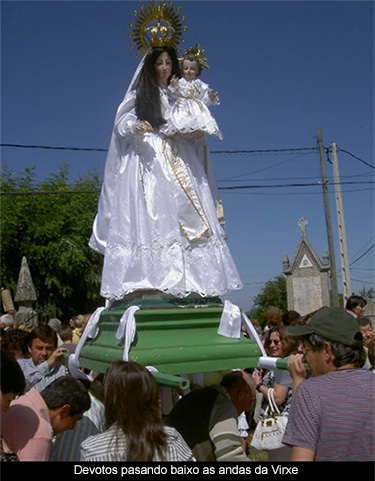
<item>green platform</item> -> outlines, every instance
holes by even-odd
[[[223,309],[220,299],[205,300],[201,302],[186,300],[181,304],[181,300],[161,300],[139,299],[120,302],[102,312],[99,322],[98,332],[94,339],[88,340],[82,350],[79,361],[79,366],[104,373],[110,363],[123,358],[124,342],[115,338],[121,316],[130,305],[137,305],[141,308],[135,313],[136,325],[136,336],[129,352],[129,359],[146,366],[153,366],[160,374],[173,377],[188,374],[224,371],[239,368],[255,367],[262,353],[255,342],[244,336],[238,339],[223,337],[217,333]]]

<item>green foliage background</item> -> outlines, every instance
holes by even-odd
[[[283,313],[287,313],[287,293],[286,280],[284,276],[280,275],[266,282],[260,293],[254,298],[254,304],[249,314],[250,319],[256,319],[263,328],[264,326],[264,313],[267,308],[271,306],[279,308]]]
[[[97,174],[91,173],[69,185],[69,166],[63,166],[59,171],[37,185],[34,168],[29,168],[21,173],[12,172],[5,167],[1,168],[1,286],[8,289],[15,295],[22,256],[26,257],[37,294],[36,310],[50,316],[56,315],[67,319],[70,315],[88,313],[103,303],[99,293],[102,264],[102,256],[92,250],[88,245],[99,196],[100,182]]]

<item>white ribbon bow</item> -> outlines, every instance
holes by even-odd
[[[221,318],[220,323],[218,330],[218,334],[225,337],[236,338],[240,338],[241,334],[241,312],[239,307],[226,300],[224,303],[224,307]]]
[[[237,306],[233,304],[228,300],[224,301],[224,306],[218,330],[218,334],[225,337],[236,338],[241,338],[241,324],[243,321],[247,332],[251,339],[255,341],[264,356],[267,355],[263,345],[252,323],[245,313]]]
[[[123,360],[128,362],[130,347],[135,337],[136,332],[135,313],[141,308],[138,306],[131,306],[125,311],[120,320],[120,323],[116,333],[116,339],[120,340],[120,339],[124,338],[125,345],[124,346]]]
[[[94,337],[95,331],[100,318],[102,312],[110,306],[97,308],[91,316],[80,338],[76,348],[75,352],[70,355],[68,359],[68,368],[72,376],[76,378],[87,379],[92,381],[92,377],[87,375],[79,369],[79,359],[80,353],[85,344],[88,337]]]

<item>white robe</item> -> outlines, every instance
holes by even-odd
[[[168,88],[170,95],[175,101],[171,109],[169,131],[171,134],[180,132],[187,133],[201,131],[207,134],[216,136],[222,139],[222,134],[218,126],[216,121],[207,106],[216,105],[220,103],[218,98],[212,101],[209,96],[212,91],[208,85],[199,79],[186,80],[185,78],[181,78],[176,86],[170,85]]]
[[[223,295],[231,290],[241,288],[242,284],[226,243],[224,233],[217,219],[213,194],[204,167],[203,159],[197,156],[202,150],[202,142],[180,136],[168,137],[162,133],[168,130],[168,123],[161,129],[146,133],[134,133],[133,128],[138,121],[135,112],[135,90],[128,93],[118,109],[105,169],[104,180],[90,243],[91,247],[104,255],[104,260],[101,287],[101,294],[105,299],[120,300],[126,295],[138,290],[157,290],[179,297],[186,297],[193,292],[206,297]],[[168,122],[170,113],[167,91],[160,89],[163,116]]]

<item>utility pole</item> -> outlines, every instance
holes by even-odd
[[[335,188],[336,207],[337,213],[338,226],[339,238],[340,256],[342,276],[344,303],[345,304],[348,298],[352,294],[351,285],[347,244],[343,205],[338,159],[336,142],[331,143],[331,148],[333,168]]]
[[[329,205],[328,184],[326,170],[324,151],[322,132],[322,128],[318,128],[318,142],[319,148],[323,190],[326,222],[328,240],[329,254],[330,259],[331,281],[331,307],[339,307],[339,301],[337,281],[336,263],[333,239],[331,218]]]

